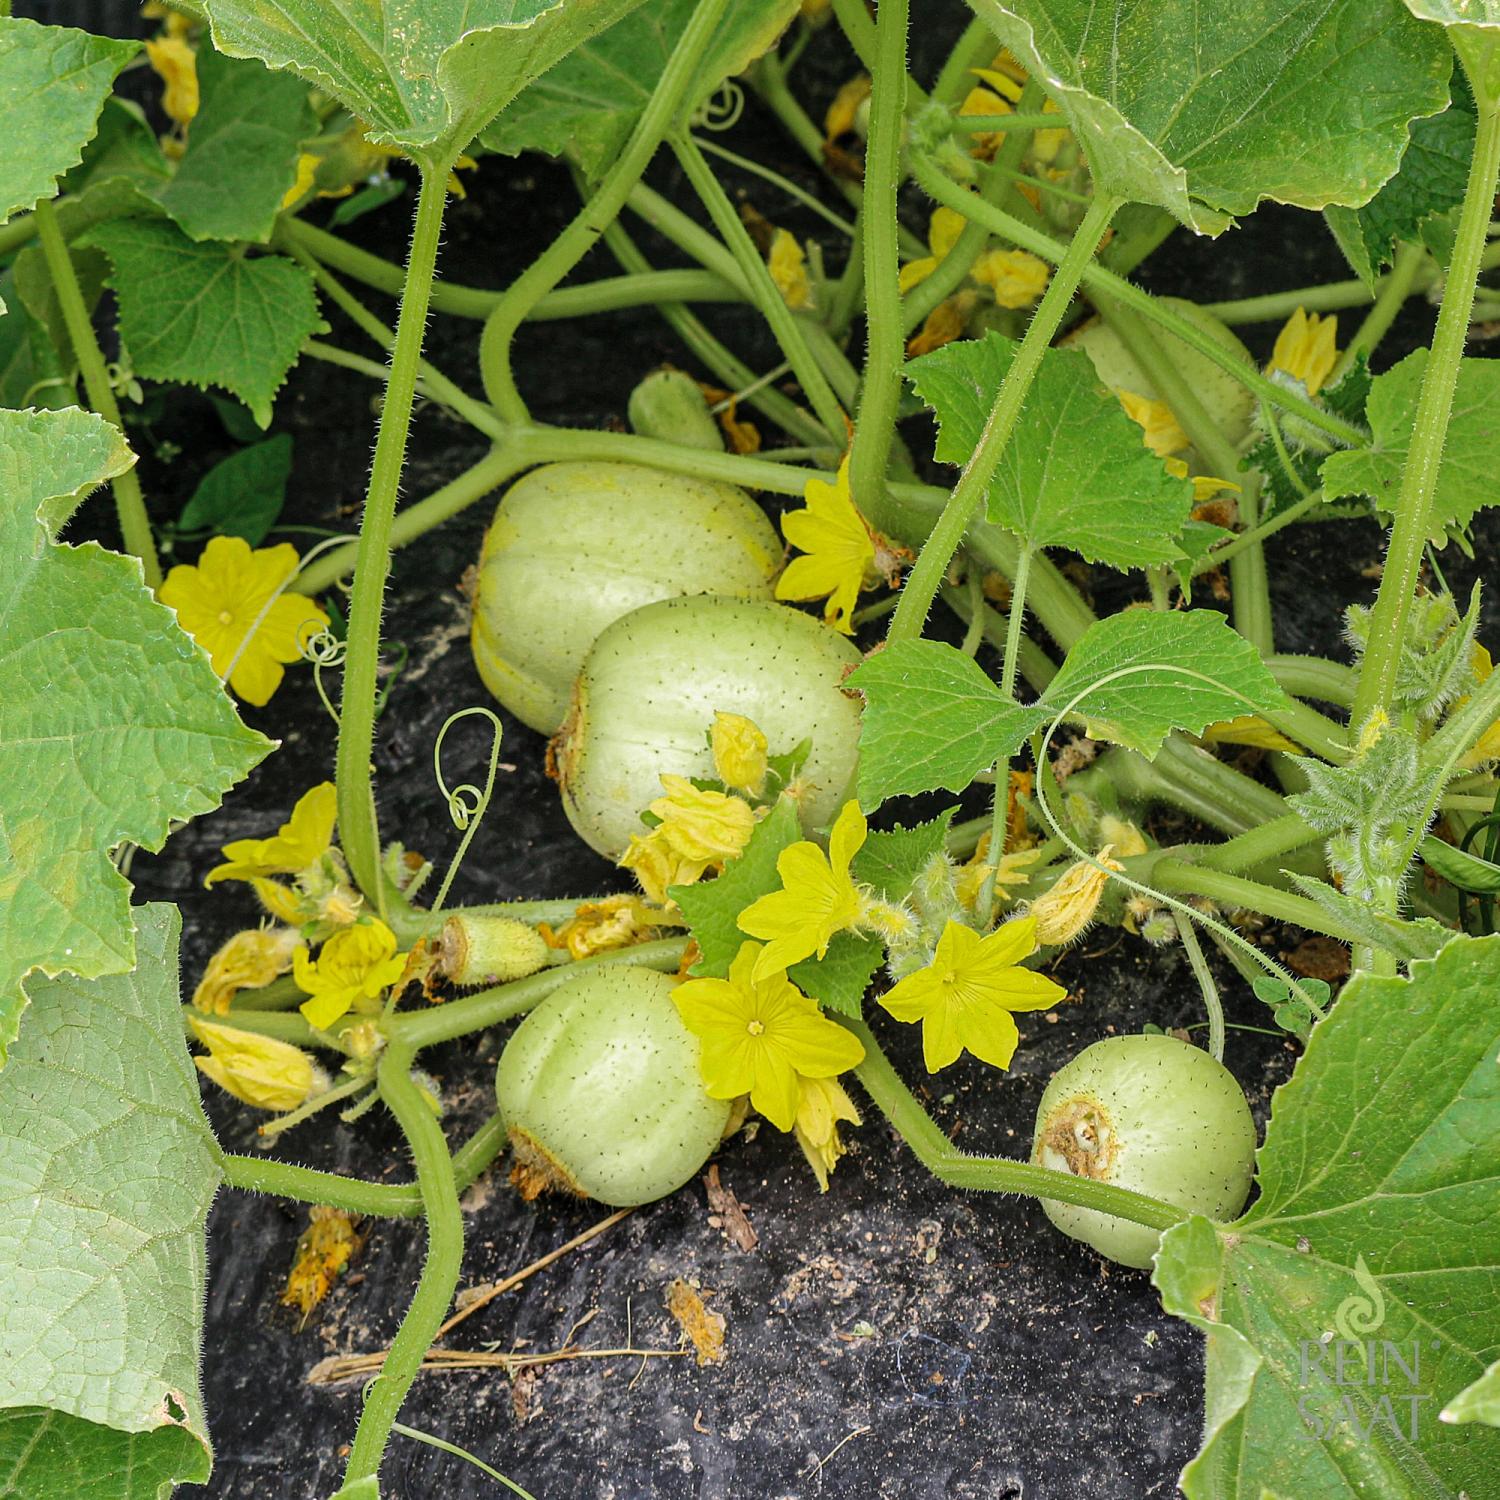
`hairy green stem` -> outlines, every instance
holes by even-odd
[[[1003,657],[1010,634],[1009,617],[982,601],[976,609],[966,590],[946,586],[940,593],[940,597],[971,630],[979,622],[983,639]],[[1041,693],[1060,670],[1042,648],[1023,632],[1020,637],[1018,655],[1019,674],[1035,692]]]
[[[344,1476],[345,1487],[378,1473],[391,1430],[409,1388],[449,1309],[460,1274],[464,1235],[454,1164],[439,1124],[421,1090],[411,1081],[412,1050],[398,1041],[391,1041],[380,1059],[377,1076],[381,1095],[410,1145],[427,1228],[428,1248],[416,1291],[378,1375],[369,1385]]]
[[[446,167],[424,165],[409,258],[407,288],[402,300],[356,554],[354,587],[350,606],[336,762],[339,843],[361,890],[383,910],[386,904],[372,776],[378,662],[384,594],[390,566],[391,534],[405,454],[446,194]]]
[[[888,634],[890,640],[919,638],[928,612],[950,562],[985,497],[1014,430],[1025,397],[1078,286],[1084,267],[1089,264],[1118,202],[1102,196],[1092,203],[1036,310],[1004,380],[977,445],[903,587]]]
[[[944,62],[930,96],[934,102],[950,107],[959,107],[973,85],[972,70],[986,65],[995,54],[996,44],[994,35],[985,22],[976,16],[971,18]]]
[[[1260,398],[1286,410],[1349,446],[1367,446],[1368,436],[1358,428],[1266,376],[1196,326],[1161,305],[1158,300],[1123,277],[1095,262],[1085,264],[1081,279],[1088,289],[1101,291],[1152,319],[1160,327],[1228,372]],[[984,224],[994,233],[1058,265],[1069,251],[1046,233],[1036,230],[953,183],[937,165],[915,150],[910,155],[914,179],[934,200]]]
[[[1474,151],[1443,300],[1419,396],[1411,441],[1403,470],[1380,588],[1370,617],[1368,640],[1352,713],[1353,727],[1360,730],[1374,712],[1389,710],[1410,616],[1413,593],[1430,529],[1431,510],[1466,339],[1473,300],[1500,171],[1500,105],[1481,103]]]
[[[1113,1215],[1156,1229],[1165,1229],[1187,1217],[1183,1210],[1131,1190],[1007,1158],[972,1156],[956,1149],[898,1076],[870,1029],[861,1021],[841,1016],[836,1018],[861,1040],[866,1055],[854,1072],[879,1109],[920,1160],[939,1179],[954,1186],[974,1190],[1015,1193],[1030,1198],[1058,1201]]]
[[[92,408],[124,436],[124,426],[101,349],[97,341],[53,202],[44,199],[36,204],[34,219],[47,269]],[[140,560],[146,584],[154,592],[164,580],[137,472],[133,466],[110,481],[125,550]]]
[[[1207,897],[1227,909],[1248,908],[1280,921],[1288,922],[1351,944],[1359,941],[1359,934],[1330,912],[1310,899],[1210,867],[1173,858],[1160,859],[1152,866],[1151,883],[1165,893],[1189,894]]]
[[[607,224],[616,218],[678,116],[697,75],[698,66],[723,16],[728,0],[699,0],[620,155],[616,158],[593,195],[552,243],[508,288],[486,321],[480,345],[481,374],[488,402],[508,421],[528,421],[528,411],[515,383],[511,367],[511,349],[516,331],[542,296],[554,289],[598,240]]]
[[[867,347],[863,385],[850,463],[850,486],[855,502],[883,485],[900,401],[904,355],[897,236],[901,146],[905,125],[906,50],[909,0],[882,0],[877,17],[877,60],[873,81],[862,221]]]

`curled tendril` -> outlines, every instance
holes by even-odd
[[[322,682],[322,671],[324,667],[342,666],[347,652],[347,642],[337,637],[325,626],[299,637],[297,644],[301,658],[312,664],[315,689],[325,709],[337,729],[341,722],[339,713],[332,703]]]
[[[452,883],[492,799],[503,735],[503,725],[497,716],[485,706],[471,706],[449,716],[440,729],[433,750],[434,773],[438,788],[447,803],[450,819],[463,836],[431,908],[434,914],[442,909]],[[441,760],[443,742],[449,730],[459,721],[470,716],[484,717],[492,726],[492,741],[486,779],[482,790],[471,783],[462,783],[450,789],[443,775]]]
[[[1311,1013],[1321,1019],[1325,1011],[1300,984],[1296,977],[1226,924],[1206,914],[1194,906],[1106,866],[1071,838],[1047,802],[1047,778],[1037,777],[1037,804],[1053,834],[1081,861],[1128,888],[1170,908],[1180,918],[1200,925],[1243,953],[1289,987],[1290,992],[1310,1007]],[[1148,672],[1169,671],[1212,687],[1239,699],[1252,712],[1258,707],[1241,692],[1205,674],[1175,664],[1151,662],[1118,669],[1080,689],[1067,704],[1062,707],[1048,725],[1037,748],[1037,765],[1044,765],[1053,736],[1084,698],[1099,688],[1132,675]]]
[[[717,132],[728,130],[737,124],[743,112],[745,101],[744,92],[737,82],[731,79],[724,82],[719,89],[704,102],[696,113],[692,122],[694,127]]]

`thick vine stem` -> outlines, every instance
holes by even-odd
[[[1333,937],[1345,943],[1356,944],[1360,935],[1314,901],[1255,881],[1175,858],[1164,858],[1156,861],[1151,868],[1151,883],[1162,892],[1206,897],[1228,908],[1248,908],[1273,918]]]
[[[453,1297],[461,1267],[464,1235],[454,1165],[440,1126],[421,1091],[410,1079],[413,1050],[401,1042],[391,1040],[381,1058],[377,1075],[381,1096],[399,1124],[411,1148],[428,1236],[428,1251],[416,1291],[379,1374],[369,1388],[345,1471],[345,1486],[377,1474],[392,1427],[421,1362],[439,1332]]]
[[[1208,1051],[1216,1061],[1223,1063],[1225,1040],[1225,1018],[1219,993],[1197,937],[1192,920],[1182,912],[1174,909],[1173,916],[1178,933],[1203,998],[1208,1017],[1209,1038]]]
[[[864,251],[867,348],[864,379],[851,458],[850,487],[855,500],[883,485],[899,405],[904,351],[899,282],[900,265],[896,233],[901,147],[905,124],[906,52],[909,0],[882,0],[877,16],[877,64],[872,89],[864,200],[860,218]]]
[[[1188,1216],[1174,1206],[1127,1189],[1024,1162],[1004,1158],[971,1156],[956,1149],[902,1081],[864,1022],[839,1015],[838,1021],[856,1035],[865,1047],[865,1057],[854,1072],[879,1109],[920,1160],[939,1179],[954,1186],[983,1191],[1008,1192],[1036,1199],[1049,1199],[1121,1217],[1150,1228],[1164,1230]]]
[[[264,1193],[299,1202],[342,1209],[347,1212],[384,1218],[416,1218],[423,1213],[423,1201],[419,1185],[373,1183],[262,1157],[224,1153],[219,1159],[225,1185],[245,1191]],[[455,1186],[460,1193],[472,1184],[504,1149],[508,1134],[499,1113],[491,1115],[452,1157]]]
[[[1356,729],[1361,728],[1375,711],[1389,709],[1410,616],[1414,588],[1431,527],[1431,512],[1459,373],[1500,170],[1500,103],[1480,102],[1475,146],[1443,299],[1417,405],[1411,441],[1403,471],[1381,584],[1369,623],[1368,643],[1351,717]]]
[[[392,526],[404,460],[446,193],[447,165],[424,164],[408,266],[407,288],[402,301],[356,555],[354,587],[350,606],[336,766],[340,842],[359,887],[383,908],[385,887],[380,872],[379,838],[372,781],[372,767],[379,644],[385,585],[389,574]]]
[[[1086,263],[1081,277],[1085,287],[1098,290],[1145,314],[1156,324],[1228,372],[1259,397],[1287,411],[1349,446],[1367,446],[1369,437],[1363,431],[1242,362],[1216,340],[1160,304],[1158,300],[1122,276],[1097,263]],[[914,150],[910,155],[912,175],[925,192],[936,201],[982,223],[1004,239],[1060,266],[1067,251],[1058,241],[953,183],[933,161]]]
[[[905,582],[888,634],[890,640],[919,638],[929,609],[953,556],[980,507],[1017,423],[1024,399],[1069,305],[1082,275],[1119,204],[1117,200],[1106,196],[1094,199],[1047,288],[1013,360],[978,443]]]
[[[507,421],[524,422],[530,415],[515,383],[511,367],[511,349],[515,333],[537,302],[574,268],[618,214],[681,111],[696,78],[699,64],[722,18],[728,0],[699,0],[626,144],[594,194],[557,238],[507,289],[486,320],[480,347],[481,374],[487,399]]]
[[[52,201],[43,199],[35,206],[34,221],[48,273],[52,283],[91,407],[123,435],[124,428],[117,401]],[[138,476],[133,466],[110,481],[125,550],[140,560],[147,586],[154,592],[164,580]]]

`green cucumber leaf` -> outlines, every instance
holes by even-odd
[[[77,404],[70,376],[46,326],[34,319],[16,288],[14,266],[0,273],[0,307],[6,309],[0,319],[0,408],[43,407],[55,409]]]
[[[1259,1198],[1240,1220],[1222,1227],[1195,1216],[1164,1234],[1153,1277],[1167,1309],[1207,1334],[1205,1442],[1178,1482],[1189,1500],[1230,1500],[1269,1492],[1308,1500],[1493,1494],[1497,1451],[1494,1433],[1438,1421],[1442,1401],[1482,1378],[1500,1339],[1500,1218],[1493,1211],[1500,1180],[1500,1073],[1493,999],[1500,984],[1500,938],[1456,938],[1432,961],[1415,963],[1409,980],[1358,974],[1311,1036],[1291,1080],[1277,1091],[1258,1165]]]
[[[596,182],[622,149],[664,70],[672,49],[696,7],[697,0],[653,0],[579,46],[522,91],[481,136],[486,149],[511,156],[530,149],[555,157],[569,151],[589,179]],[[731,0],[705,56],[698,67],[692,96],[683,102],[689,110],[771,48],[799,8],[799,0]]]
[[[781,887],[776,862],[783,849],[804,838],[794,800],[783,796],[757,825],[743,853],[712,880],[670,888],[669,894],[687,918],[690,931],[701,952],[690,972],[701,977],[724,977],[743,943],[750,940],[738,927],[739,914],[757,898]],[[823,960],[807,959],[789,968],[787,977],[807,995],[830,1008],[857,1017],[865,990],[884,956],[880,942],[848,931],[835,935]]]
[[[141,48],[139,42],[99,37],[71,28],[7,16],[0,17],[0,98],[5,101],[6,148],[0,155],[0,222],[54,194],[59,177],[79,164],[84,146],[94,136],[100,112],[118,74]]]
[[[1500,1426],[1500,1360],[1495,1360],[1486,1370],[1483,1376],[1461,1391],[1445,1405],[1440,1415],[1442,1421],[1455,1424],[1478,1422],[1491,1426]]]
[[[1500,866],[1430,835],[1421,842],[1420,854],[1424,863],[1437,874],[1455,886],[1471,894],[1484,895],[1500,895]]]
[[[858,794],[861,806],[871,812],[891,795],[912,795],[940,788],[959,793],[966,789],[975,775],[1010,755],[1050,716],[1042,708],[1012,703],[976,662],[952,646],[924,639],[887,644],[851,673],[846,685],[862,692],[867,702],[861,724]]]
[[[84,149],[79,165],[70,170],[59,182],[59,192],[65,199],[75,197],[93,184],[120,177],[134,181],[149,192],[171,177],[172,167],[161,148],[161,144],[139,105],[118,95],[112,95],[107,99],[100,115],[96,134]]]
[[[1168,562],[1179,555],[1176,538],[1189,518],[1194,496],[1190,480],[1174,478],[1141,440],[1141,430],[1099,380],[1085,352],[1048,349],[988,493],[988,517],[1034,547],[1066,546],[1092,561],[1123,569]],[[993,331],[982,339],[956,341],[911,362],[906,371],[916,392],[934,409],[940,429],[935,455],[943,463],[965,464],[977,445],[1019,343]]]
[[[1451,55],[1438,32],[1415,21],[1399,0],[1251,0],[1207,7],[1193,0],[970,0],[971,6],[1056,102],[1079,139],[1098,187],[1127,201],[1158,205],[1198,232],[1216,233],[1266,198],[1307,208],[1364,204],[1398,169],[1410,119],[1436,113],[1446,102]]]
[[[1210,724],[1242,715],[1289,709],[1290,701],[1273,679],[1253,646],[1230,627],[1221,614],[1210,609],[1163,612],[1134,608],[1098,621],[1073,647],[1042,699],[1049,720],[1072,704],[1071,716],[1085,719],[1090,737],[1111,740],[1153,758],[1172,729],[1198,734]]]
[[[90,229],[79,242],[102,249],[113,265],[108,282],[119,302],[119,332],[137,376],[201,386],[215,385],[244,400],[262,428],[269,424],[273,400],[307,337],[327,329],[319,314],[312,277],[303,267],[277,254],[247,257],[225,243],[196,243],[170,222],[142,218],[107,222]]]
[[[1325,210],[1326,221],[1357,275],[1370,286],[1393,260],[1397,243],[1430,244],[1436,233],[1440,242],[1451,240],[1452,229],[1435,225],[1434,221],[1445,220],[1462,202],[1475,141],[1476,117],[1471,98],[1456,99],[1445,112],[1412,122],[1409,142],[1399,170],[1366,205],[1356,208],[1333,206]],[[1454,75],[1454,95],[1460,92],[1462,74]]]
[[[272,748],[269,741],[242,725],[206,658],[144,586],[139,562],[89,544],[61,547],[52,540],[82,495],[134,462],[117,430],[96,415],[73,408],[57,412],[0,412],[0,574],[7,582],[0,614],[0,1062],[16,1037],[33,970],[89,978],[128,971],[135,961],[127,883],[108,857],[123,842],[159,850],[172,823],[207,811]]]
[[[202,1483],[210,1472],[210,1448],[198,1377],[206,1276],[206,1217],[220,1179],[218,1148],[201,1106],[197,1077],[184,1042],[178,986],[178,912],[170,905],[138,907],[134,971],[91,980],[51,979],[34,985],[36,1011],[0,1079],[0,1279],[9,1291],[0,1302],[0,1471],[7,1495],[74,1500],[156,1500],[176,1482]]]
[[[1481,508],[1497,503],[1494,475],[1500,448],[1494,413],[1500,406],[1500,361],[1470,357],[1462,360],[1429,522],[1432,537],[1441,544],[1446,527],[1466,527]],[[1429,351],[1420,348],[1372,380],[1366,410],[1373,438],[1368,448],[1335,451],[1322,465],[1323,486],[1329,498],[1367,495],[1385,516],[1393,514],[1406,461]]]
[[[906,899],[914,884],[935,858],[946,853],[947,838],[957,807],[952,807],[934,819],[909,828],[900,826],[888,831],[871,831],[852,862],[851,869],[856,880],[871,887],[887,901],[901,902]]]
[[[217,534],[242,537],[253,547],[259,546],[280,515],[291,470],[293,439],[284,433],[236,451],[215,465],[201,480],[179,518],[178,527],[185,532],[206,528]]]
[[[176,173],[158,192],[160,203],[191,240],[269,241],[285,195],[295,182],[300,145],[318,130],[306,83],[288,74],[271,72],[260,61],[230,59],[208,47],[199,51],[197,66],[201,102]]]
[[[367,124],[370,138],[443,168],[524,88],[578,46],[634,9],[641,0],[365,0],[354,12],[336,0],[203,0],[215,46],[232,57],[256,57],[273,69],[288,68],[330,93]]]
[[[1500,0],[1405,0],[1408,9],[1418,18],[1435,22],[1448,29],[1453,46],[1464,64],[1471,83],[1493,100],[1500,96]]]
[[[1208,522],[1189,519],[1174,538],[1177,550],[1171,562],[1184,600],[1190,601],[1196,569],[1216,548],[1237,534],[1227,528]]]

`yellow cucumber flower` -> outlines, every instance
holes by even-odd
[[[1270,363],[1270,371],[1280,371],[1301,382],[1310,395],[1317,395],[1331,374],[1338,360],[1336,315],[1307,314],[1300,305],[1278,334]]]
[[[195,51],[181,35],[170,34],[145,41],[145,48],[150,66],[163,81],[162,109],[175,124],[184,128],[191,123],[199,109],[199,86],[196,71]]]
[[[1484,732],[1459,762],[1460,769],[1473,769],[1500,758],[1500,720],[1496,720]],[[1494,669],[1491,656],[1487,648],[1477,642],[1473,645],[1471,660],[1477,684],[1488,680]],[[1465,697],[1454,704],[1453,712],[1469,700]]]
[[[294,576],[300,559],[290,543],[253,551],[241,537],[216,536],[208,542],[196,565],[175,565],[159,591],[160,600],[175,610],[181,627],[208,652],[214,670],[240,698],[259,707],[267,703],[284,678],[283,664],[300,659],[302,643],[329,623],[327,614],[313,600],[291,592],[276,593]]]
[[[876,548],[869,527],[851,499],[849,477],[849,460],[847,455],[840,465],[834,485],[819,479],[809,480],[805,488],[806,508],[785,513],[780,524],[787,541],[806,555],[792,559],[776,582],[775,597],[782,600],[805,601],[825,598],[824,618],[843,634],[853,634],[852,615],[861,590],[874,584],[878,577]]]
[[[744,715],[716,711],[711,731],[710,743],[716,774],[725,785],[744,791],[753,797],[759,796],[764,789],[768,768],[768,742],[766,736],[752,720]]]
[[[794,1126],[795,1136],[823,1192],[828,1190],[829,1175],[847,1149],[840,1138],[837,1126],[841,1122],[859,1125],[861,1118],[852,1100],[836,1078],[812,1078],[804,1075],[799,1078],[799,1096]]]
[[[802,246],[793,234],[778,227],[773,235],[768,254],[768,266],[771,277],[787,306],[794,311],[806,310],[812,306],[813,300],[811,283],[806,267],[806,257]]]
[[[720,864],[739,855],[748,841],[755,826],[754,812],[743,799],[716,791],[697,788],[689,779],[665,773],[659,778],[667,794],[649,804],[649,811],[662,821],[656,831],[674,852],[685,859],[710,864]]]
[[[974,911],[986,876],[994,869],[994,899],[1003,906],[1014,899],[1009,887],[1023,887],[1030,880],[1029,868],[1039,861],[1041,850],[1034,848],[1014,850],[1002,854],[998,867],[987,863],[989,835],[985,835],[972,858],[960,870],[955,888],[956,897],[965,910]]]
[[[233,998],[241,989],[266,986],[290,969],[299,938],[297,932],[288,926],[247,930],[236,933],[213,954],[193,995],[192,1004],[198,1010],[221,1015],[229,1011]]]
[[[280,1301],[282,1305],[300,1308],[305,1318],[323,1301],[365,1240],[350,1214],[342,1210],[315,1205],[309,1212],[309,1225],[298,1238],[293,1260]]]
[[[783,888],[760,897],[739,914],[738,927],[752,937],[768,940],[759,955],[755,975],[759,980],[813,955],[823,958],[834,935],[858,922],[864,904],[848,870],[853,857],[867,837],[867,822],[856,801],[847,801],[833,825],[827,854],[812,841],[797,841],[782,851],[776,863]]]
[[[644,834],[632,836],[626,849],[618,861],[619,866],[631,871],[649,900],[658,905],[671,906],[667,891],[670,886],[694,884],[704,873],[709,865],[708,859],[693,859],[685,856],[673,846],[663,824]]]
[[[1100,817],[1098,828],[1099,837],[1107,842],[1111,852],[1121,858],[1134,857],[1147,854],[1149,846],[1142,831],[1131,821],[1107,812]]]
[[[1031,903],[1028,914],[1034,922],[1037,941],[1042,945],[1055,946],[1070,943],[1086,929],[1092,920],[1111,871],[1120,872],[1124,867],[1111,857],[1113,847],[1107,843],[1099,851],[1094,862],[1078,861],[1068,867],[1048,890]]]
[[[298,1008],[313,1027],[325,1030],[345,1014],[358,1002],[376,1000],[384,990],[397,981],[405,970],[407,955],[397,952],[397,941],[390,928],[376,917],[366,922],[339,930],[324,943],[315,961],[304,944],[294,953],[294,974],[297,985],[311,997]]]
[[[1029,916],[1006,923],[986,936],[950,919],[941,935],[932,964],[901,980],[879,1000],[897,1021],[922,1022],[923,1056],[930,1074],[954,1062],[964,1050],[1000,1069],[1008,1066],[1020,1038],[1011,1012],[1047,1008],[1066,996],[1066,991],[1050,979],[1019,966],[1019,961],[1037,950],[1036,924]]]
[[[314,187],[319,166],[322,158],[312,153],[302,152],[297,159],[295,180],[283,196],[279,208],[285,210],[297,203]]]
[[[226,862],[212,870],[204,880],[209,887],[222,880],[247,880],[278,874],[295,874],[317,863],[330,848],[336,817],[336,788],[333,782],[324,782],[312,788],[298,800],[290,817],[271,838],[237,840],[223,846],[222,853]]]
[[[976,261],[970,272],[973,279],[991,288],[998,306],[1010,309],[1028,308],[1041,297],[1046,289],[1050,275],[1048,264],[1025,250],[997,250],[986,251]]]
[[[1144,444],[1157,456],[1165,459],[1189,447],[1190,441],[1178,422],[1170,407],[1163,401],[1147,398],[1131,391],[1118,389],[1114,392],[1128,415],[1142,427]]]
[[[952,249],[966,225],[965,217],[945,206],[938,206],[930,217],[927,240],[930,254],[902,266],[899,275],[899,288],[903,294],[927,278]]]
[[[803,995],[777,966],[763,972],[761,964],[766,949],[746,941],[731,964],[728,979],[692,979],[673,990],[673,999],[685,1025],[701,1041],[700,1065],[707,1091],[712,1098],[731,1099],[747,1093],[753,1106],[782,1131],[791,1131],[797,1117],[800,1077],[833,1077],[858,1064],[865,1054],[861,1043],[847,1030],[822,1014],[815,1002]]]
[[[861,73],[841,85],[824,116],[824,138],[830,146],[841,137],[854,131],[860,108],[870,96],[873,82],[868,74]]]
[[[208,1049],[208,1055],[193,1057],[198,1069],[236,1099],[259,1108],[283,1112],[296,1108],[327,1087],[327,1080],[310,1056],[287,1042],[191,1016],[187,1019],[194,1036]]]
[[[573,959],[582,959],[651,940],[668,919],[665,913],[652,907],[633,894],[619,894],[599,901],[578,904],[573,917],[556,929],[540,923],[537,929],[549,948],[566,950]]]
[[[1191,477],[1194,490],[1194,504],[1200,504],[1223,492],[1242,493],[1242,486],[1233,481],[1210,475],[1195,475]],[[1176,478],[1189,478],[1189,468],[1186,461],[1178,457],[1167,457],[1164,462],[1169,473]]]

